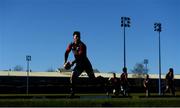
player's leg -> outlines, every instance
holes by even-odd
[[[106,83],[106,94],[108,97],[111,92],[111,87],[112,89],[111,85],[111,81],[109,79]]]
[[[150,89],[146,88],[146,95],[148,98],[149,94],[149,90]]]
[[[70,89],[71,95],[74,95],[75,91],[76,86],[75,88],[76,82],[78,77],[83,71],[82,67],[78,66],[75,66],[75,67],[72,72],[70,79],[71,88]]]
[[[89,78],[91,84],[94,84],[92,85],[99,83],[97,77],[96,79],[94,72],[93,71],[92,64],[91,66],[90,62],[85,62],[84,66],[85,70],[85,71],[87,74]]]
[[[148,87],[148,96],[150,96],[150,92],[151,92],[149,85]]]
[[[171,84],[171,87],[170,87],[172,95],[175,96],[175,88],[173,84]]]
[[[166,94],[169,90],[169,85],[167,83],[166,86],[165,92]]]
[[[85,70],[87,74],[89,77],[89,78],[94,79],[95,79],[95,75],[93,71],[93,69],[91,63],[87,60],[85,64]]]

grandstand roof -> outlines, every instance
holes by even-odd
[[[29,72],[29,76],[40,77],[70,77],[71,73],[72,72],[67,72],[63,71],[65,72],[61,72],[57,71],[59,72]],[[27,76],[27,72],[21,71],[0,71],[0,76]],[[112,77],[112,73],[109,73],[102,72],[98,73],[95,73],[96,78],[97,76],[101,76],[107,78]],[[138,76],[139,75],[135,75],[131,73],[129,73],[128,76],[128,78],[137,78]],[[149,74],[150,78],[159,78],[159,74]],[[84,71],[80,76],[81,77],[87,77],[87,75]],[[180,79],[180,75],[175,75],[175,79]],[[120,74],[122,73],[116,73],[116,76],[119,77],[120,77]],[[165,75],[161,75],[161,78],[164,79],[165,77]]]

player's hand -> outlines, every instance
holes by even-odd
[[[66,70],[69,70],[71,67],[71,62],[65,62],[67,63],[63,63],[65,64],[63,65]]]
[[[65,69],[65,67],[67,63],[66,61],[63,66]]]

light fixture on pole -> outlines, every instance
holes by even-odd
[[[145,72],[146,72],[147,75],[148,71],[147,65],[148,63],[148,59],[144,59],[144,63],[146,68]]]
[[[29,55],[26,56],[27,66],[27,84],[26,93],[29,94],[29,74],[30,70],[29,65],[29,61],[31,61],[31,56]]]
[[[130,27],[130,18],[128,17],[121,17],[121,27],[123,27],[124,33],[124,67],[126,67],[126,43],[125,30],[126,27]]]
[[[162,31],[161,28],[161,23],[154,23],[154,31],[157,31],[159,34],[159,95],[161,95],[161,45],[160,32]]]

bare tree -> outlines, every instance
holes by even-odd
[[[94,73],[99,73],[101,72],[97,69],[93,69]]]
[[[56,70],[52,68],[50,68],[46,70],[48,71],[46,72],[55,72]]]

